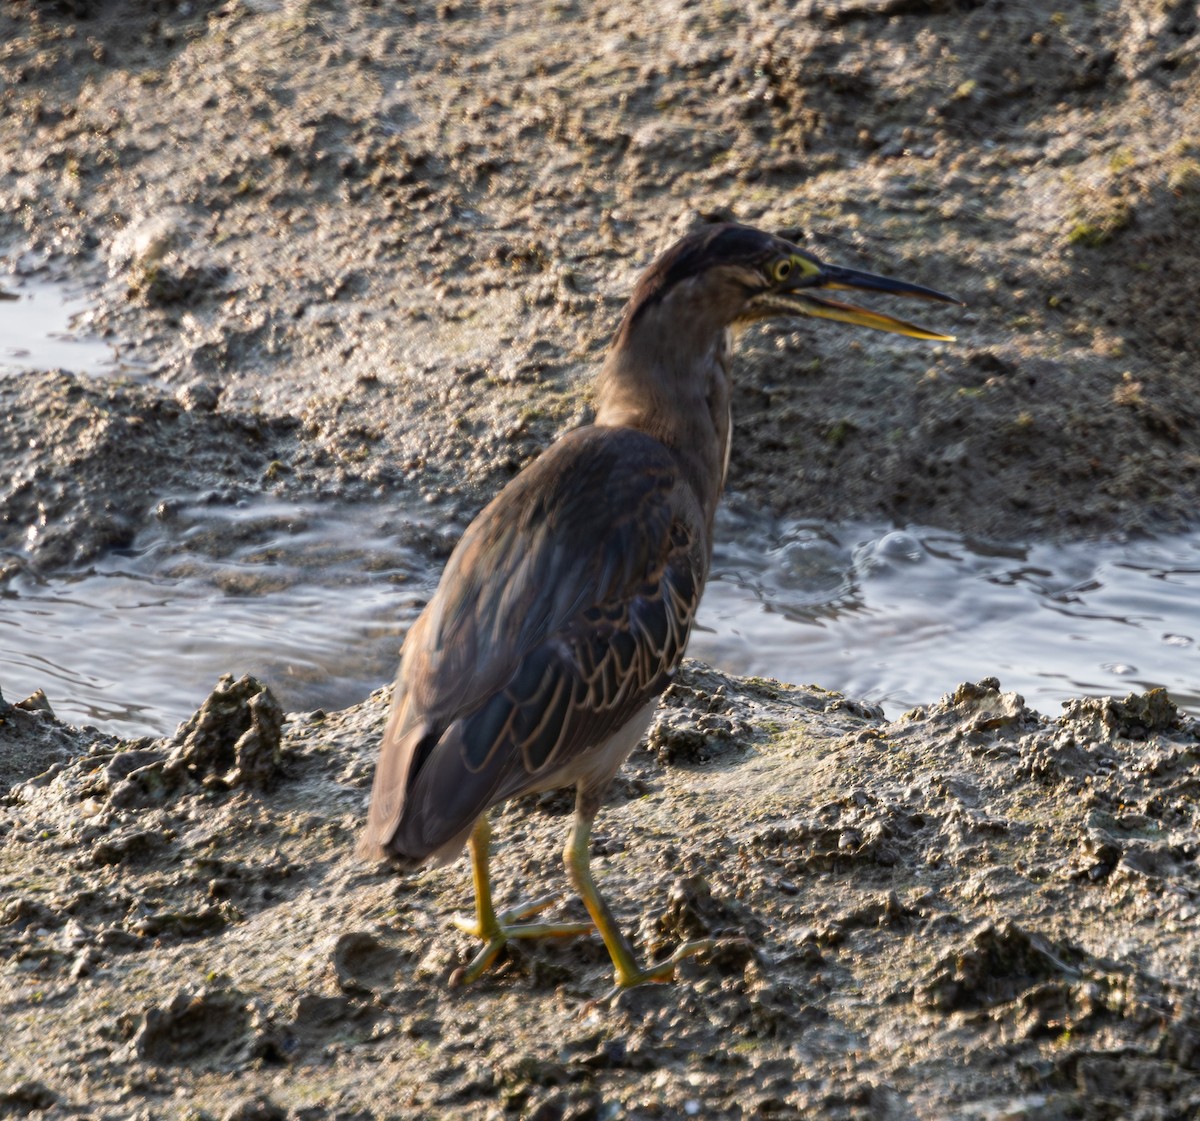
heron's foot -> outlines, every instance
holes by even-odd
[[[526,923],[520,921],[542,912],[562,898],[552,894],[525,903],[493,916],[491,922],[456,915],[452,921],[462,931],[480,939],[485,944],[468,964],[454,971],[449,981],[452,986],[472,983],[488,969],[508,940],[522,938],[557,938],[574,937],[592,932],[594,928],[592,922]]]
[[[674,980],[676,968],[680,962],[688,958],[714,950],[720,943],[715,939],[705,939],[686,943],[677,948],[669,957],[658,963],[642,968],[631,962],[624,966],[618,963],[615,979],[614,994],[620,990],[650,983],[668,983]]]
[[[617,965],[614,986],[603,995],[588,1002],[583,1006],[582,1013],[585,1017],[590,1016],[600,1007],[610,1007],[622,994],[637,986],[654,983],[669,983],[673,981],[677,965],[686,958],[711,952],[728,941],[724,939],[704,939],[683,944],[669,957],[642,970],[631,958],[625,968]]]

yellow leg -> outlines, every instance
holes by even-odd
[[[672,981],[677,963],[688,957],[711,950],[716,946],[716,940],[701,940],[683,944],[667,959],[643,969],[638,964],[633,950],[596,886],[590,867],[590,838],[594,812],[588,813],[581,805],[577,805],[573,827],[564,852],[564,859],[569,877],[582,899],[610,954],[615,972],[615,981],[618,988],[626,988],[646,983]]]
[[[455,970],[450,979],[452,985],[471,983],[486,971],[506,942],[513,938],[568,937],[589,933],[592,929],[591,923],[519,923],[524,919],[549,907],[559,898],[555,895],[547,895],[497,914],[493,905],[489,864],[491,828],[484,816],[477,825],[468,842],[475,893],[476,913],[474,921],[457,916],[453,921],[460,929],[482,940],[485,945],[466,966]]]

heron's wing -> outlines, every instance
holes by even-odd
[[[698,506],[666,449],[655,440],[628,429],[587,428],[565,437],[509,485],[470,527],[448,563],[439,588],[405,643],[392,718],[383,742],[364,849],[389,848],[417,860],[453,840],[491,804],[515,794],[587,772],[585,756],[662,690],[683,654],[706,573],[707,548]]]

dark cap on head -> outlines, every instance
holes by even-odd
[[[765,232],[733,223],[716,223],[701,228],[683,237],[657,258],[641,277],[631,298],[631,307],[640,311],[658,301],[675,285],[718,264],[753,264],[772,254],[788,248],[790,244]]]

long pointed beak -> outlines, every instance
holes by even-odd
[[[871,291],[961,305],[958,299],[927,287],[870,273],[822,263],[817,273],[798,277],[798,287],[773,293],[766,299],[774,315],[782,312],[837,321],[926,340],[953,341],[955,336],[933,331],[899,318],[813,294],[812,288]]]
[[[919,285],[875,274],[834,265],[822,264],[814,286],[827,288],[874,291],[903,296],[908,296],[952,304],[961,305],[962,301],[936,290]]]
[[[853,305],[816,296],[809,293],[795,292],[781,294],[781,298],[793,306],[796,314],[832,320],[899,334],[918,339],[937,341],[954,341],[955,336],[933,331],[899,318]]]

